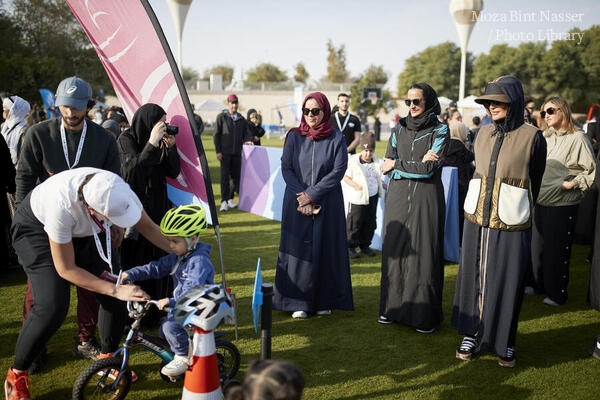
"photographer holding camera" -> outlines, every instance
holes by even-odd
[[[167,195],[167,187],[166,178],[176,178],[180,172],[180,161],[176,145],[175,138],[177,127],[166,124],[167,116],[163,108],[156,104],[148,103],[141,106],[135,113],[132,119],[131,127],[120,135],[117,141],[121,162],[121,175],[140,199],[144,208],[152,221],[158,224],[166,211],[172,207]],[[165,255],[163,251],[157,248],[144,238],[138,235],[135,230],[127,230],[121,249],[121,264],[125,270],[138,265],[144,265]],[[161,280],[143,282],[141,286],[152,298],[161,298],[168,297],[168,277]],[[158,313],[149,315],[145,319],[151,325],[158,323]]]

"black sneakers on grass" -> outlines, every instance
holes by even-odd
[[[473,337],[465,336],[462,341],[460,345],[456,351],[456,358],[465,361],[471,360],[473,356],[477,351],[478,343],[477,339]]]
[[[76,337],[75,339],[75,343],[73,347],[72,351],[75,356],[79,358],[87,358],[93,360],[97,360],[100,353],[100,347],[98,343],[95,338],[93,338],[84,344],[80,343]]]
[[[515,353],[514,348],[510,347],[507,348],[507,353],[506,357],[503,357],[499,356],[498,359],[498,364],[503,367],[513,368],[515,366],[516,362]]]

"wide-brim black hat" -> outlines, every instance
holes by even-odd
[[[479,97],[475,99],[475,103],[484,104],[490,101],[495,101],[509,104],[510,100],[504,92],[499,84],[495,82],[490,82],[486,84],[486,89],[484,95]]]

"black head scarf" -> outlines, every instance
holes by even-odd
[[[137,144],[142,149],[148,141],[152,130],[154,126],[166,113],[163,108],[156,104],[148,103],[143,105],[134,113],[130,130]]]
[[[503,76],[494,80],[501,88],[504,93],[508,97],[510,101],[505,120],[494,122],[496,129],[501,129],[505,132],[509,132],[514,130],[524,124],[524,93],[522,85],[519,79],[513,76]]]
[[[249,121],[250,121],[250,117],[252,113],[257,113],[257,110],[252,108],[247,111],[247,118],[245,118]]]
[[[411,88],[417,88],[422,90],[424,96],[426,109],[423,113],[413,118],[409,112],[406,120],[407,128],[416,131],[432,126],[438,123],[437,115],[441,114],[441,108],[436,91],[426,83],[422,82],[411,86]]]

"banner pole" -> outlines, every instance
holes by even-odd
[[[222,244],[221,242],[220,229],[219,225],[215,225],[214,227],[215,229],[219,251],[221,267],[222,283],[224,288],[227,289],[225,270],[223,256]]]

